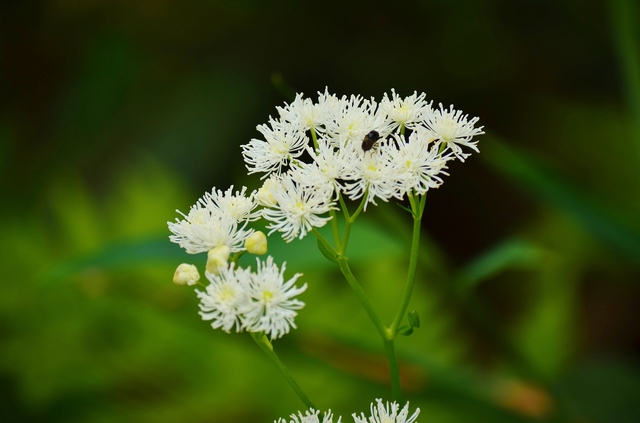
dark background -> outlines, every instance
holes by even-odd
[[[240,146],[260,134],[254,129],[299,91],[315,99],[316,91],[379,98],[392,88],[402,95],[425,92],[429,98],[478,117],[487,134],[480,138],[480,154],[452,166],[445,184],[429,196],[424,222],[425,247],[415,304],[420,304],[423,326],[398,348],[407,365],[405,385],[409,399],[422,408],[421,422],[564,420],[586,422],[640,421],[639,321],[640,209],[640,90],[638,8],[634,1],[458,1],[357,2],[109,0],[43,2],[12,2],[0,8],[0,215],[3,277],[0,307],[0,408],[8,421],[134,421],[139,422],[272,421],[303,407],[247,336],[212,331],[198,316],[194,293],[171,285],[172,270],[182,261],[201,262],[172,248],[166,224],[213,186],[256,185],[243,166]],[[312,244],[303,260],[274,243],[273,255],[304,272],[310,286],[296,332],[276,344],[296,377],[321,409],[332,408],[345,416],[389,395],[378,343],[368,321],[351,315],[353,297]],[[353,261],[363,274],[397,274],[405,265],[393,242],[398,232],[389,219],[398,209],[390,205],[370,212],[367,227],[379,236],[379,249]],[[387,285],[366,285],[384,311]],[[450,286],[471,285],[470,301]]]

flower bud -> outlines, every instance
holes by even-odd
[[[230,250],[228,246],[222,245],[209,250],[208,255],[206,266],[207,273],[215,274],[219,274],[219,269],[224,266],[226,268],[230,254]]]
[[[181,286],[190,285],[188,286],[195,285],[199,281],[200,277],[199,273],[195,265],[185,263],[181,263],[177,268],[174,274],[173,281],[175,285]]]
[[[264,182],[262,187],[257,190],[256,195],[256,199],[258,203],[263,206],[272,207],[277,207],[277,200],[273,193],[274,187],[275,189],[280,182],[276,179],[272,177]]]
[[[262,231],[257,231],[247,238],[244,245],[247,251],[252,254],[258,255],[262,255],[267,253],[268,248],[266,235]]]

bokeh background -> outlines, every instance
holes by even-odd
[[[173,270],[183,260],[204,266],[203,256],[188,256],[168,241],[167,224],[211,187],[256,186],[243,167],[240,145],[259,135],[255,129],[298,91],[314,98],[317,91],[380,97],[394,87],[401,96],[423,91],[437,103],[452,104],[479,119],[488,134],[481,137],[480,154],[453,166],[443,187],[429,194],[418,283],[411,307],[419,312],[423,326],[397,343],[407,398],[422,409],[421,422],[640,422],[640,13],[635,0],[587,1],[565,0],[388,1],[129,0],[5,1],[0,10],[0,232],[2,275],[0,298],[0,420],[4,422],[269,422],[303,408],[301,403],[247,335],[216,332],[198,317],[194,292],[171,284]],[[309,283],[296,331],[274,345],[316,406],[345,415],[366,410],[373,398],[390,398],[385,361],[375,333],[335,268],[320,255],[312,241],[289,245],[273,240],[272,254]],[[351,246],[353,267],[385,318],[392,316],[410,228],[399,207],[384,205],[366,214]]]

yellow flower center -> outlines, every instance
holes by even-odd
[[[227,301],[231,300],[235,297],[235,293],[233,289],[228,286],[224,286],[220,292],[220,299],[223,301]]]

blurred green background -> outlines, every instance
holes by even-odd
[[[188,209],[205,190],[258,183],[245,175],[240,149],[295,91],[314,97],[317,91],[380,97],[394,87],[402,96],[425,91],[428,97],[478,117],[488,134],[480,138],[481,154],[452,166],[444,187],[429,194],[417,287],[411,306],[419,312],[423,327],[397,343],[407,398],[422,409],[422,422],[640,422],[640,24],[637,1],[516,0],[363,2],[108,0],[13,1],[0,7],[0,235],[3,273],[0,296],[0,421],[5,422],[269,422],[302,408],[302,404],[246,334],[226,335],[199,319],[195,294],[170,283],[175,267],[184,260],[204,266],[203,256],[188,256],[168,241],[167,222]],[[344,415],[367,410],[371,400],[390,397],[381,343],[336,269],[320,255],[310,238],[297,245],[272,241],[271,253],[309,283],[296,331],[274,345],[315,405]],[[391,319],[405,261],[409,220],[395,205],[383,205],[364,216],[350,246],[352,266],[386,320]]]

